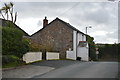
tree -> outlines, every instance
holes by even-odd
[[[0,14],[2,15],[3,19],[5,19],[5,17],[3,13],[5,9],[5,7],[2,7],[0,10]]]
[[[9,7],[6,3],[4,5],[6,6],[2,9],[5,11],[5,15],[7,15],[7,21],[9,16],[8,13],[9,13],[8,10],[10,9],[10,5]]]
[[[14,16],[13,12],[14,8],[13,10],[14,4],[11,2],[7,4],[5,2],[4,5],[0,10],[0,13],[3,18],[3,19],[8,20],[9,17],[11,17],[11,20],[14,24],[16,22],[17,18],[17,13],[16,11]],[[7,18],[6,19],[6,17],[7,17]]]

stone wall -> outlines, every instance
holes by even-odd
[[[66,57],[66,51],[70,49],[69,48],[73,49],[73,37],[72,39],[73,34],[73,30],[60,21],[58,20],[56,20],[52,22],[48,25],[33,35],[31,36],[32,42],[36,43],[40,45],[46,46],[46,49],[49,48],[52,50],[50,51],[59,52],[60,54],[60,59],[65,59]]]

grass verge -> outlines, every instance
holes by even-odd
[[[12,62],[7,64],[2,65],[2,68],[12,68],[24,65],[26,64],[23,62]]]

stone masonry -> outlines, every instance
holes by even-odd
[[[73,29],[69,27],[67,27],[69,26],[63,23],[65,22],[63,22],[58,18],[57,18],[50,23],[42,28],[42,29],[35,33],[36,34],[31,35],[31,40],[35,43],[39,44],[40,45],[47,45],[45,46],[51,48],[51,52],[52,51],[56,52],[55,51],[60,53],[60,59],[65,59],[66,57],[66,50],[69,50],[69,48],[73,49]]]

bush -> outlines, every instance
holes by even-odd
[[[17,57],[13,55],[3,55],[2,58],[2,67],[5,68],[16,67],[24,64],[26,63]]]
[[[29,49],[29,42],[27,40],[23,39],[23,33],[19,30],[14,28],[6,27],[2,27],[2,54],[5,55],[14,55],[20,58],[24,55],[22,54],[25,54]]]
[[[13,62],[17,62],[21,60],[17,57],[13,55],[2,55],[2,63],[3,65],[6,64]]]

